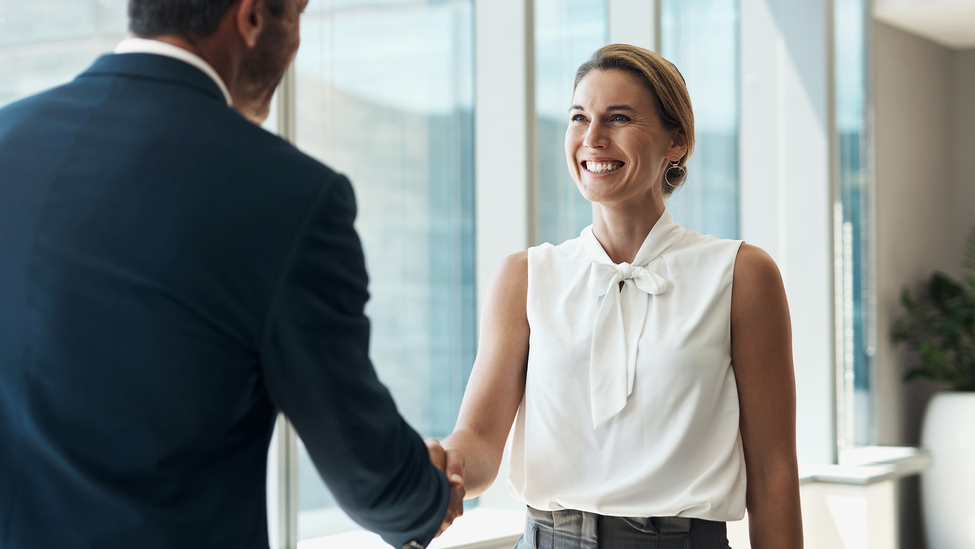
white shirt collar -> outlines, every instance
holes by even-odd
[[[192,52],[168,43],[157,40],[133,37],[129,37],[121,41],[114,50],[114,54],[144,53],[160,55],[180,60],[191,65],[205,73],[217,84],[225,99],[228,106],[232,106],[232,98],[226,85],[212,66],[203,59]]]
[[[664,211],[647,236],[632,263],[615,264],[593,234],[591,225],[583,230],[580,236],[592,260],[588,285],[592,298],[600,300],[594,326],[590,357],[590,391],[593,428],[597,428],[623,410],[633,390],[639,344],[646,321],[650,297],[665,293],[672,284],[658,272],[661,266],[654,267],[666,252],[678,244],[685,232],[668,211]]]

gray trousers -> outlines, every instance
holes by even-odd
[[[604,516],[575,510],[543,511],[528,507],[525,533],[513,549],[730,549],[726,535],[726,523],[698,519],[675,517],[655,517],[643,519]]]

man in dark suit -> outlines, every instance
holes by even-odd
[[[279,410],[291,419],[333,495],[352,517],[396,547],[423,547],[461,511],[462,487],[451,487],[416,433],[401,418],[368,359],[367,278],[360,243],[353,228],[355,202],[349,181],[251,122],[266,117],[271,94],[297,50],[299,17],[307,0],[131,0],[129,8],[133,33],[149,40],[128,40],[69,84],[0,109],[0,547],[21,549],[116,548],[267,548],[265,473],[269,439]]]

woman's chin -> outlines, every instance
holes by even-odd
[[[627,193],[616,185],[612,185],[605,181],[587,181],[584,179],[577,187],[584,198],[588,201],[594,203],[617,203],[627,200]]]

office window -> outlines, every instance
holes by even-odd
[[[372,323],[371,356],[381,379],[390,389],[403,416],[425,437],[444,437],[452,431],[474,356],[475,342],[473,135],[473,6],[471,0],[333,0],[311,0],[302,21],[302,43],[296,61],[296,142],[299,148],[350,177],[357,195],[359,211],[356,226],[363,242],[370,279],[371,298],[366,311]],[[298,538],[305,539],[357,528],[336,505],[303,448],[299,444],[298,499]]]
[[[127,0],[28,0],[22,1],[0,0],[0,106],[67,82],[83,71],[101,54],[112,51],[127,32]]]
[[[695,117],[696,147],[687,165],[688,175],[686,183],[668,199],[667,206],[678,222],[688,229],[725,238],[738,238],[739,229],[738,212],[738,117],[739,113],[738,1],[718,0],[661,0],[661,54],[676,65],[685,79],[691,98]]]
[[[836,289],[842,295],[842,340],[836,344],[841,345],[843,359],[837,375],[840,380],[837,402],[837,435],[839,452],[851,447],[873,444],[875,437],[871,370],[876,338],[873,318],[874,304],[873,274],[873,202],[868,149],[867,116],[867,31],[869,3],[862,0],[838,0],[834,3],[835,53],[835,114],[838,148],[840,202],[842,206],[841,219],[838,225],[837,245],[841,250],[842,287]]]
[[[592,205],[581,195],[568,171],[565,155],[564,137],[568,122],[568,109],[571,104],[575,73],[578,67],[587,60],[596,49],[606,45],[608,38],[607,9],[606,0],[535,0],[535,101],[537,130],[538,218],[538,241],[556,244],[578,236],[582,229],[592,223]]]

